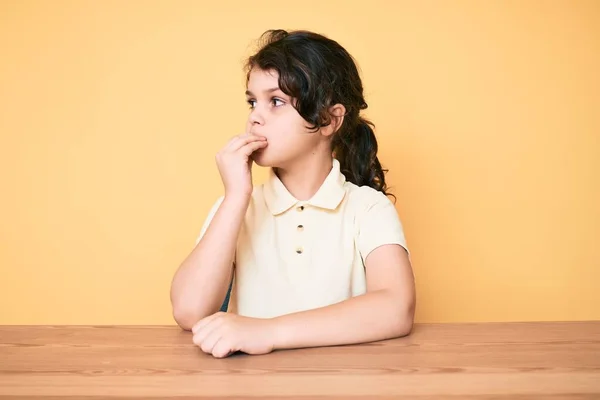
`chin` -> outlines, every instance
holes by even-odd
[[[259,166],[262,167],[271,167],[273,166],[269,164],[261,161],[254,160],[254,163]]]
[[[251,157],[256,165],[261,167],[276,168],[281,168],[289,164],[290,160],[285,157],[285,154],[272,150],[265,149],[253,153]]]
[[[271,167],[273,166],[271,160],[264,153],[264,151],[260,151],[256,152],[251,156],[255,164],[262,167]]]

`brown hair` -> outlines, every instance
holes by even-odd
[[[359,186],[367,185],[388,195],[384,173],[388,171],[383,169],[377,156],[378,146],[371,122],[360,116],[360,111],[368,107],[363,94],[363,87],[355,61],[349,53],[337,42],[317,33],[302,31],[269,30],[262,34],[260,49],[246,61],[247,80],[253,67],[266,71],[275,70],[279,76],[278,81],[280,89],[295,100],[294,106],[302,117],[311,124],[310,129],[316,130],[331,123],[330,107],[336,104],[341,104],[347,109],[343,123],[332,139],[332,152],[339,161],[341,169],[347,180]]]

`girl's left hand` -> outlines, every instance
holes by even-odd
[[[232,313],[218,312],[197,322],[192,328],[193,336],[193,343],[201,348],[205,353],[210,354],[217,358],[221,358],[226,357],[235,352],[240,351],[249,354],[267,354],[274,350],[274,322],[270,319],[264,319],[245,317]]]

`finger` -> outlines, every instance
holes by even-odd
[[[250,143],[259,142],[266,142],[266,138],[264,137],[252,134],[250,134],[242,137],[237,140],[237,141],[233,143],[229,149],[231,151],[236,151],[248,144]]]
[[[257,141],[255,142],[251,142],[244,146],[239,150],[243,152],[243,154],[244,154],[249,157],[253,152],[261,148],[263,148],[267,146],[269,144],[265,141]]]
[[[207,325],[215,319],[219,318],[220,317],[225,313],[221,312],[217,312],[200,320],[192,327],[192,331],[194,334],[205,326]]]
[[[234,351],[228,340],[225,337],[221,336],[221,337],[215,344],[212,349],[212,353],[213,357],[218,358],[224,358],[232,354]]]
[[[221,320],[214,320],[213,322],[197,332],[194,336],[192,341],[196,345],[202,347],[203,351],[207,351],[206,346],[210,346],[207,350],[211,350],[214,343],[210,344],[210,339],[213,335],[218,334],[222,331],[223,321]]]
[[[208,354],[212,354],[213,349],[218,341],[222,338],[224,334],[224,330],[220,326],[211,330],[205,338],[201,341],[199,345],[203,352]]]
[[[231,138],[223,148],[225,150],[231,150],[236,142],[241,139],[241,138],[246,136],[246,134],[239,134],[241,135],[237,135]]]

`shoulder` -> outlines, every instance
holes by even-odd
[[[357,240],[358,248],[364,260],[375,249],[383,245],[392,244],[397,244],[408,250],[405,236],[403,226],[398,213],[394,204],[390,198],[382,192],[367,186],[359,187],[351,184],[349,188],[348,197],[349,205],[353,208],[355,221],[357,230]]]
[[[345,186],[347,193],[347,201],[349,206],[354,209],[356,213],[367,213],[374,208],[383,207],[390,207],[395,208],[393,203],[390,198],[380,191],[368,186],[358,186],[350,182],[346,182]]]

